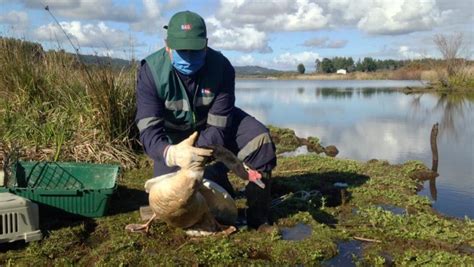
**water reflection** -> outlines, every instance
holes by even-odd
[[[465,126],[461,124],[465,123],[465,113],[472,110],[473,95],[469,94],[459,95],[461,94],[449,94],[444,93],[440,94],[421,94],[413,96],[411,104],[413,115],[422,114],[423,110],[422,111],[421,97],[426,96],[437,98],[435,105],[429,110],[423,112],[425,113],[441,113],[440,122],[440,135],[449,135],[458,140],[459,134],[457,128]]]
[[[391,88],[363,88],[357,91],[360,93],[363,93],[361,94],[365,97],[370,97],[374,95],[375,94],[393,94],[398,92],[396,91]]]
[[[398,92],[392,88],[351,88],[353,87],[339,88],[335,87],[329,88],[321,88],[317,87],[319,88],[315,88],[315,94],[316,98],[321,98],[325,99],[330,98],[350,98],[356,95],[368,98],[378,94],[394,94]],[[297,92],[303,92],[305,88],[299,87]]]
[[[316,88],[316,97],[320,96],[324,99],[329,98],[336,98],[334,99],[341,98],[351,98],[353,94],[353,90],[346,88]]]
[[[311,236],[312,232],[312,228],[306,224],[300,223],[292,227],[283,227],[280,232],[282,240],[300,241],[305,239]]]
[[[428,179],[429,180],[429,184],[430,192],[432,200],[436,201],[437,199],[437,195],[436,180],[439,175],[438,170],[439,160],[439,156],[437,142],[438,135],[439,129],[439,123],[435,123],[432,128],[430,136],[430,141],[432,156],[432,162],[431,173],[428,173],[424,178]]]
[[[436,178],[432,178],[429,180],[429,184],[430,192],[431,196],[434,201],[437,201],[437,196],[436,179],[438,178],[434,177]]]
[[[465,216],[474,217],[474,208],[472,208],[474,187],[472,166],[474,150],[472,139],[469,135],[472,130],[472,110],[474,99],[473,94],[466,94],[462,95],[441,93],[442,94],[421,94],[413,96],[411,104],[412,114],[414,117],[421,116],[424,121],[431,121],[434,116],[439,117],[439,136],[447,140],[445,147],[441,149],[441,156],[448,159],[441,171],[438,171],[438,164],[433,162],[432,170],[448,177],[426,177],[421,194],[430,197],[435,208],[449,215],[461,217]],[[438,199],[437,179],[444,183],[441,191],[444,199]],[[424,98],[430,98],[434,100],[432,104],[427,107],[423,102]],[[454,165],[458,165],[458,160],[462,162],[467,162],[456,168]],[[460,198],[456,197],[460,192],[467,195]],[[457,180],[449,183],[445,183],[444,179]]]
[[[457,118],[464,118],[464,113],[466,109],[469,109],[467,96],[457,95],[451,95],[441,94],[435,107],[435,110],[441,110],[442,114],[443,114],[440,122],[440,126],[441,134],[452,134],[457,140],[458,134],[456,128],[455,122]]]
[[[322,262],[322,266],[356,266],[355,262],[362,257],[363,253],[363,245],[360,241],[352,240],[351,241],[339,242],[337,246],[338,254],[333,258],[329,260]]]
[[[236,104],[264,123],[293,129],[300,137],[319,136],[323,144],[333,144],[340,149],[339,157],[366,161],[374,158],[387,160],[393,163],[402,163],[408,160],[422,160],[427,166],[431,166],[431,152],[429,138],[431,127],[436,121],[440,123],[439,141],[440,161],[439,171],[441,178],[435,181],[426,181],[425,189],[421,193],[437,201],[432,205],[442,212],[459,217],[468,216],[474,218],[474,152],[473,138],[474,134],[474,96],[455,96],[439,94],[417,94],[407,95],[392,89],[406,86],[415,87],[410,82],[403,84],[400,80],[395,83],[384,81],[261,81],[238,81],[236,85]]]

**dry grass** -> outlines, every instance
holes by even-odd
[[[438,80],[437,79],[437,71],[433,70],[426,70],[421,72],[421,80],[432,81]]]
[[[345,75],[338,74],[332,73],[327,74],[325,73],[317,73],[292,75],[288,75],[278,76],[278,78],[283,79],[313,80],[420,80],[422,71],[414,69],[403,68],[393,71],[386,71],[388,70],[373,72],[352,72]]]
[[[132,68],[116,72],[109,66],[95,67],[85,66],[72,55],[62,52],[44,52],[39,45],[23,41],[1,38],[0,43],[0,107],[0,139],[7,144],[14,143],[22,148],[24,158],[47,160],[76,160],[96,162],[120,162],[125,167],[133,166],[136,161],[132,148],[136,142],[136,129],[133,122],[135,110],[135,100],[134,87],[136,70]]]
[[[469,90],[474,90],[474,65],[465,64],[462,66],[458,66],[455,74],[449,75],[448,71],[446,66],[434,66],[432,70],[422,72],[422,79],[425,80],[430,81],[430,83],[438,87],[450,90],[462,91]]]

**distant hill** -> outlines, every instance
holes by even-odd
[[[117,58],[113,58],[104,56],[88,55],[80,55],[81,58],[85,64],[101,65],[108,64],[115,68],[125,68],[130,67],[131,61]],[[273,69],[266,68],[258,66],[234,66],[236,73],[236,75],[240,76],[265,75],[273,75],[278,74],[283,72]]]
[[[274,69],[271,69],[258,66],[234,66],[235,70],[237,75],[269,75],[278,74],[282,72]]]
[[[114,58],[106,56],[88,55],[82,55],[81,53],[80,57],[83,62],[87,65],[110,65],[114,68],[118,68],[119,69],[123,68],[127,68],[131,66],[131,61],[129,60],[122,59],[118,58]],[[73,55],[75,54],[70,54]]]
[[[117,58],[113,58],[104,56],[88,55],[79,55],[85,64],[100,65],[109,64],[115,68],[125,68],[130,67],[132,61]],[[273,69],[271,69],[258,66],[234,66],[237,76],[250,76],[269,75],[273,75],[280,74],[283,72]]]
[[[116,69],[128,68],[137,63],[129,60],[117,58],[106,56],[90,55],[80,54],[79,56],[82,62],[87,65],[91,65],[102,66],[107,65],[111,66]],[[29,53],[38,53],[40,54],[53,52],[52,50],[48,51],[44,51],[42,46],[40,43],[21,40],[19,39],[1,37],[0,35],[0,40],[2,45],[6,48],[12,46],[19,46],[21,45],[24,50]],[[284,73],[284,72],[278,70],[257,66],[234,66],[237,76],[257,76],[276,75]],[[76,54],[70,52],[66,52],[63,50],[58,51],[65,53],[71,57],[76,57]]]

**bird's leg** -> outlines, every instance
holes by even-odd
[[[216,233],[216,235],[220,235],[227,236],[237,231],[237,229],[236,227],[231,225],[229,226],[221,224],[216,220],[215,221],[215,222],[217,226],[220,231]]]
[[[150,225],[155,218],[156,218],[156,214],[154,213],[150,219],[144,224],[129,224],[124,228],[128,231],[131,232],[141,232],[148,233],[150,226]]]

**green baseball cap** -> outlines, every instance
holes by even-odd
[[[167,26],[163,27],[167,30],[167,46],[172,49],[179,50],[200,50],[205,48],[207,43],[207,35],[206,26],[203,18],[197,14],[193,12],[187,11],[182,11],[184,12],[179,12],[172,16]]]

